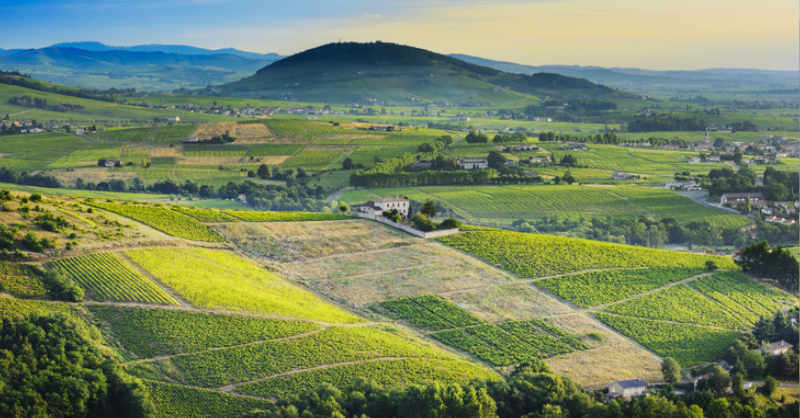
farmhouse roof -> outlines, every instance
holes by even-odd
[[[615,382],[617,384],[623,388],[632,388],[643,387],[647,385],[645,381],[642,379],[636,378],[638,379],[623,380]]]
[[[770,343],[769,345],[770,349],[775,350],[786,348],[790,349],[794,346],[784,340],[779,340],[781,341]]]

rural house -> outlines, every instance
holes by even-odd
[[[771,343],[766,347],[762,351],[766,354],[774,356],[781,355],[790,351],[793,347],[793,345],[783,340]]]
[[[538,151],[539,147],[535,145],[531,144],[523,144],[519,145],[516,145],[508,147],[505,149],[511,152],[532,151]]]
[[[763,195],[760,193],[723,193],[720,198],[720,205],[735,206],[742,204],[746,204],[749,200],[750,205],[754,207],[762,207],[766,205]]]
[[[645,381],[637,378],[637,379],[624,380],[611,383],[608,387],[608,397],[611,398],[621,397],[627,399],[644,394],[647,390],[647,385]]]
[[[488,164],[488,159],[485,157],[466,157],[455,160],[458,167],[465,170],[482,169],[486,169],[490,166]]]
[[[356,212],[366,214],[372,216],[381,216],[386,211],[397,210],[404,218],[408,217],[410,207],[410,203],[408,199],[400,197],[393,197],[391,198],[386,198],[374,201],[369,201],[361,205],[356,206],[353,208]]]
[[[529,162],[531,164],[547,164],[551,162],[550,157],[548,156],[534,156],[530,157]]]

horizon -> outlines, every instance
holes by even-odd
[[[432,2],[352,1],[345,5],[332,5],[316,0],[290,5],[268,2],[213,0],[182,0],[165,4],[146,0],[127,2],[103,2],[36,0],[12,1],[0,7],[0,22],[14,22],[16,30],[0,40],[0,49],[40,48],[72,39],[99,39],[107,45],[133,45],[150,44],[191,45],[208,49],[234,48],[247,51],[288,55],[330,42],[346,39],[361,42],[379,39],[436,51],[445,51],[534,66],[561,65],[662,70],[751,69],[794,71],[798,70],[797,49],[798,35],[796,22],[797,6],[774,0],[759,2],[710,0],[701,4],[656,0],[645,5],[631,0],[617,0],[601,3],[597,0],[547,0],[528,2],[509,0],[490,5],[473,0],[439,0]]]

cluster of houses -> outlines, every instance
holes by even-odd
[[[351,207],[351,213],[356,214],[362,214],[371,217],[380,217],[385,212],[389,212],[395,209],[404,219],[408,218],[410,207],[410,203],[408,199],[403,197],[391,197],[378,200],[369,201],[361,205],[358,205]]]
[[[615,180],[638,180],[642,177],[641,176],[621,171],[613,171],[612,174],[612,179]]]
[[[800,206],[800,201],[792,202],[768,202],[761,193],[723,193],[720,198],[720,205],[735,208],[741,207],[747,205],[752,209],[758,209],[763,216],[764,221],[776,224],[790,225],[797,222],[794,218],[797,213]]]
[[[684,181],[676,180],[665,181],[665,188],[671,190],[675,191],[690,192],[697,192],[702,191],[702,187],[693,180],[686,180]]]
[[[566,151],[588,151],[588,147],[585,143],[573,142],[567,142],[569,143],[564,144],[559,147],[559,150]]]

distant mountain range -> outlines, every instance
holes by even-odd
[[[531,75],[513,74],[487,67],[473,64],[451,57],[418,48],[385,42],[363,43],[346,42],[328,44],[299,53],[275,62],[259,70],[251,77],[209,89],[209,93],[248,97],[344,103],[407,104],[432,103],[444,103],[465,105],[531,103],[538,97],[554,95],[560,98],[581,97],[629,97],[623,93],[587,80],[550,73],[539,73]]]
[[[139,90],[171,90],[179,88],[200,88],[213,84],[236,80],[252,74],[258,69],[281,58],[277,53],[261,54],[229,48],[212,50],[182,45],[143,45],[122,47],[110,46],[97,42],[62,43],[39,49],[0,50],[0,69],[28,73],[40,79],[87,88],[135,88]]]
[[[777,71],[753,69],[719,69],[663,71],[632,68],[608,68],[592,66],[572,66],[556,65],[532,66],[503,61],[499,61],[463,54],[450,54],[451,57],[475,64],[493,68],[510,73],[531,74],[542,72],[550,72],[573,77],[584,78],[597,83],[624,90],[641,94],[668,97],[680,95],[697,95],[741,92],[746,93],[763,93],[784,91],[797,93],[798,83],[797,73],[793,71]]]

